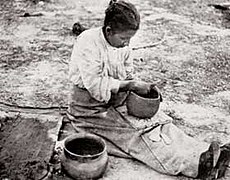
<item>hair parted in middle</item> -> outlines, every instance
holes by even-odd
[[[105,12],[104,27],[109,26],[111,27],[112,31],[120,31],[133,30],[137,30],[139,29],[140,21],[140,16],[137,10],[134,5],[128,2],[126,2],[122,0],[118,1],[114,0],[111,0],[108,7]]]

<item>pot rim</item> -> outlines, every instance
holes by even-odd
[[[85,133],[79,133],[77,134],[71,135],[65,139],[67,140],[64,141],[64,151],[65,151],[71,155],[71,156],[83,158],[92,158],[100,156],[106,152],[107,150],[106,144],[104,140],[100,137],[93,134]],[[94,140],[96,139],[98,141],[102,144],[103,144],[103,151],[102,151],[99,153],[91,155],[81,155],[73,153],[66,148],[66,143],[70,142],[70,141],[75,139],[79,139],[82,138],[86,138]]]
[[[158,97],[156,98],[151,98],[143,97],[132,91],[130,91],[130,95],[133,95],[141,99],[142,100],[159,100],[160,99],[160,95],[158,91],[156,89],[156,91],[158,95]]]

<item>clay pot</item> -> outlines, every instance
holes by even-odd
[[[108,163],[108,157],[105,141],[96,135],[81,133],[79,134],[73,135],[67,138],[64,143],[64,149],[61,158],[62,166],[65,172],[73,178],[82,180],[89,179],[95,179],[101,177],[105,171]]]
[[[159,109],[160,103],[162,100],[160,93],[157,87],[153,87],[150,92],[150,93],[144,96],[143,95],[141,96],[133,92],[130,92],[126,100],[126,105],[128,114],[139,118],[150,118],[154,116],[158,111]]]

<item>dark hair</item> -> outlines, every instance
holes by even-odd
[[[133,30],[137,30],[139,29],[140,21],[140,16],[137,10],[133,4],[127,2],[120,0],[122,1],[111,0],[108,7],[105,12],[104,27],[109,26],[110,26],[113,31],[118,31]]]

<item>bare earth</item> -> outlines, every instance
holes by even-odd
[[[96,1],[92,0],[46,0],[42,1],[36,0],[0,0],[0,9],[0,111],[0,179],[39,179],[45,176],[43,170],[45,165],[41,159],[48,161],[52,153],[53,148],[58,136],[57,133],[60,127],[60,115],[52,114],[52,107],[66,107],[68,98],[68,63],[76,36],[71,33],[72,26],[75,22],[79,22],[88,28],[103,25],[104,11],[109,1],[105,0]],[[171,117],[176,125],[191,136],[199,140],[209,142],[216,139],[222,144],[230,141],[230,11],[224,11],[218,10],[208,5],[213,3],[230,2],[227,0],[133,0],[141,15],[141,28],[132,40],[131,44],[134,49],[135,69],[137,77],[148,82],[157,82],[162,92],[164,101],[161,105],[161,110]],[[134,161],[117,158],[110,156],[108,168],[101,180],[172,180],[176,179],[185,180],[190,178],[180,177],[171,177],[160,174]],[[37,149],[32,144],[36,142],[43,142],[38,152],[27,149]],[[3,103],[23,107],[18,112]],[[47,116],[38,116],[39,112],[50,108]],[[53,175],[52,179],[67,179],[69,178],[58,175]],[[230,179],[229,168],[225,180]],[[24,17],[26,12],[30,16]],[[49,135],[44,137],[41,133]],[[10,148],[8,154],[6,148]],[[32,170],[27,166],[33,166]],[[19,142],[15,142],[16,137]],[[18,158],[13,158],[16,154]]]

